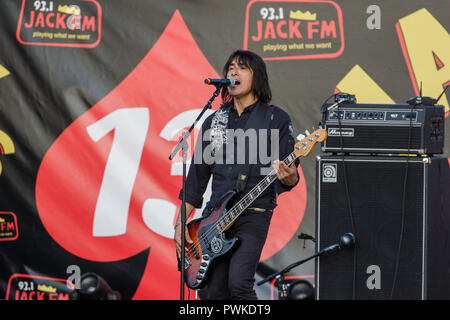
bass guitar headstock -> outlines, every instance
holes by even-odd
[[[325,129],[320,128],[311,133],[307,130],[305,131],[305,135],[301,134],[296,138],[301,141],[299,141],[295,144],[294,151],[296,157],[307,156],[311,153],[317,143],[322,142],[327,138],[327,133]]]

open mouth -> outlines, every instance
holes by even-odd
[[[228,86],[230,89],[235,87],[239,85],[240,85],[240,81],[235,79],[236,78],[229,78],[232,80],[230,84]]]

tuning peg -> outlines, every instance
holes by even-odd
[[[323,123],[319,122],[318,128],[320,129],[324,128],[322,126],[322,124]]]
[[[310,134],[311,133],[307,130],[305,130],[305,133],[308,137]]]
[[[300,141],[306,138],[306,136],[302,134],[300,134],[297,136],[297,140]]]

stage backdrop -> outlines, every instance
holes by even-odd
[[[296,135],[319,124],[321,104],[337,90],[352,93],[363,103],[405,103],[408,98],[419,94],[420,83],[423,96],[437,97],[450,82],[449,3],[441,0],[382,1],[354,0],[217,1],[95,0],[2,0],[0,4],[0,228],[0,299],[68,299],[81,274],[92,272],[99,274],[126,299],[177,299],[179,295],[179,275],[176,266],[172,227],[181,202],[177,199],[181,184],[182,167],[180,156],[170,162],[168,158],[182,130],[189,126],[213,93],[213,88],[202,83],[206,77],[221,77],[223,65],[231,52],[240,48],[253,50],[265,59],[273,92],[273,103],[290,113]],[[301,233],[315,235],[315,156],[321,152],[317,147],[310,156],[301,159],[299,185],[291,192],[280,197],[257,273],[257,280],[314,253],[314,243],[296,238]],[[289,272],[289,277],[313,280],[315,264],[311,261]],[[256,288],[260,298],[271,299],[275,293],[271,282]],[[449,91],[439,101],[449,115]],[[217,98],[208,114],[220,106]],[[450,134],[446,131],[446,151],[450,144]],[[195,140],[196,129],[190,143]]]

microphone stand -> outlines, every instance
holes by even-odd
[[[257,283],[258,286],[262,284],[275,278],[279,294],[279,300],[283,300],[287,299],[288,291],[288,287],[284,281],[284,274],[288,272],[292,269],[312,259],[331,252],[335,250],[336,248],[340,248],[340,244],[335,244],[323,249],[311,256],[305,259],[296,262],[275,273],[272,274]]]
[[[186,172],[187,153],[188,147],[187,140],[189,137],[191,132],[197,123],[201,118],[206,111],[212,107],[211,105],[213,101],[219,94],[221,90],[221,86],[216,84],[216,89],[211,97],[191,126],[187,131],[183,132],[182,136],[180,140],[175,147],[173,151],[169,157],[169,160],[173,160],[173,159],[180,149],[182,150],[182,159],[183,163],[182,166],[183,170],[182,183],[182,189],[181,218],[181,256],[180,258],[181,262],[180,281],[180,300],[184,300],[184,290],[185,276],[184,271],[188,266],[185,264],[186,262],[185,241],[186,237],[185,233],[186,225],[186,203],[185,194]]]

